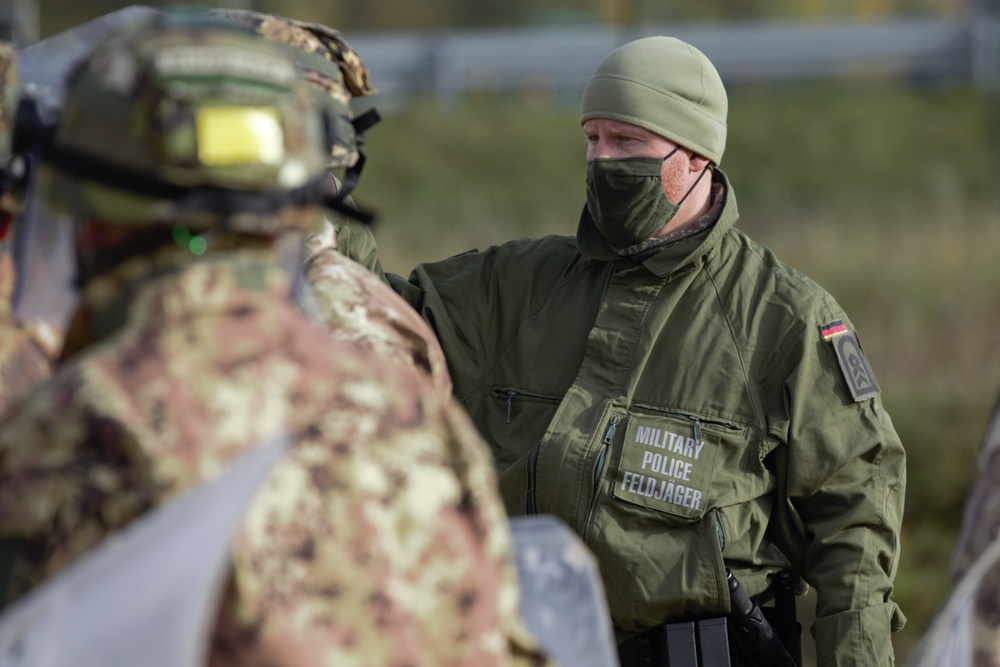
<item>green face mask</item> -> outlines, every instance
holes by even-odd
[[[591,160],[587,165],[587,207],[596,227],[611,245],[626,248],[641,243],[651,238],[665,226],[676,214],[679,207],[691,190],[675,205],[664,195],[661,174],[662,164],[679,149],[675,149],[664,158],[602,158]]]
[[[625,249],[651,238],[677,214],[677,205],[672,203],[663,192],[663,180],[660,175],[664,160],[670,157],[671,153],[665,158],[598,158],[587,163],[587,208],[597,228],[608,243]]]

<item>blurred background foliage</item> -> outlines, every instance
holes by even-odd
[[[997,101],[965,84],[938,85],[869,79],[731,86],[729,143],[721,166],[732,180],[742,214],[739,226],[828,289],[842,303],[858,329],[909,457],[907,503],[896,598],[910,620],[894,639],[898,662],[904,662],[949,590],[949,557],[957,536],[965,496],[976,471],[978,445],[1000,387],[1000,269],[1000,197],[996,185],[1000,155]],[[383,122],[368,133],[368,164],[356,198],[380,214],[375,230],[386,270],[407,274],[415,264],[524,235],[572,234],[584,199],[584,142],[575,105],[530,91],[518,96],[478,95],[446,108],[427,99],[385,111]],[[513,26],[547,23],[620,23],[753,19],[874,20],[894,16],[957,16],[972,9],[972,0],[707,0],[701,2],[508,0],[349,0],[250,0],[215,3],[323,22],[343,30],[349,41],[353,32]],[[45,36],[129,4],[88,0],[43,0],[41,28]]]

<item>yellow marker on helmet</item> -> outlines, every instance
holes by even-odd
[[[196,110],[197,151],[200,164],[208,166],[220,166],[250,164],[280,165],[284,157],[284,136],[279,111],[270,107],[206,107]]]

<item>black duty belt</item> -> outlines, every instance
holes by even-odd
[[[733,665],[729,642],[728,622],[725,616],[694,621],[685,621],[667,624],[650,629],[625,641],[618,648],[621,667],[729,667]]]
[[[801,628],[795,617],[794,576],[786,571],[774,576],[774,606],[762,607],[745,593],[732,573],[727,570],[730,593],[731,612],[724,616],[669,623],[649,629],[619,644],[618,650],[621,667],[800,667],[802,663],[801,646]]]

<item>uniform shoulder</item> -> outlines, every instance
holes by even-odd
[[[516,238],[500,244],[487,247],[483,250],[473,249],[442,260],[421,264],[414,273],[426,275],[439,285],[449,283],[489,285],[499,282],[508,288],[518,283],[521,276],[530,276],[533,283],[543,279],[546,275],[554,279],[563,273],[565,268],[582,257],[577,250],[574,236],[553,236]]]
[[[455,259],[478,256],[495,258],[499,260],[515,259],[520,262],[532,258],[547,261],[561,257],[569,258],[578,253],[575,237],[562,235],[549,235],[540,237],[520,237],[512,239],[500,244],[492,245],[481,251],[477,250],[471,250],[448,259]]]
[[[782,260],[771,248],[753,239],[740,230],[731,229],[723,242],[723,265],[729,269],[724,275],[735,293],[752,298],[774,315],[783,313],[788,317],[811,326],[846,317],[842,308],[830,292],[805,273]]]

